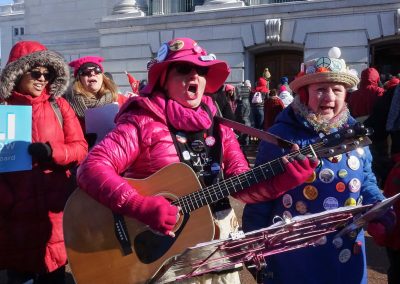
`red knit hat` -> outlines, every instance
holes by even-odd
[[[193,64],[197,66],[210,68],[205,76],[206,82],[205,93],[214,93],[222,86],[229,74],[230,70],[226,62],[217,60],[215,54],[207,54],[206,50],[199,46],[197,42],[190,38],[176,38],[162,45],[157,53],[157,57],[148,63],[148,83],[144,89],[141,92],[149,95],[158,82],[161,86],[165,80],[165,78],[169,65],[176,62],[184,62]]]
[[[69,67],[70,65],[73,69],[74,67],[74,77],[78,77],[77,76],[79,70],[82,66],[83,65],[87,63],[92,63],[100,67],[100,68],[104,73],[104,69],[102,65],[101,64],[104,60],[104,58],[97,56],[86,56],[77,59],[69,63]]]

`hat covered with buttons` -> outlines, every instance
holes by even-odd
[[[81,68],[99,66],[103,73],[104,71],[104,69],[101,63],[102,62],[104,61],[104,58],[97,56],[86,56],[77,59],[69,63],[69,67],[70,65],[74,70],[74,77],[77,77],[78,73],[78,72]]]
[[[340,49],[337,47],[332,47],[328,53],[328,57],[321,57],[302,63],[300,71],[294,80],[289,85],[292,90],[297,93],[301,88],[314,83],[323,83],[328,82],[344,84],[346,88],[351,88],[357,85],[359,81],[355,70],[350,70],[343,59],[340,59],[341,53]]]
[[[230,70],[226,62],[219,60],[217,60],[215,54],[207,54],[206,50],[199,46],[197,42],[190,38],[177,38],[161,45],[156,58],[151,60],[148,64],[148,83],[141,93],[149,94],[153,91],[154,87],[158,84],[162,86],[164,82],[168,68],[171,63],[182,62],[191,64],[202,67],[208,67],[208,73],[205,75],[206,81],[205,93],[214,93],[223,85],[229,74]]]

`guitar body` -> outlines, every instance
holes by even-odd
[[[124,217],[131,244],[132,253],[124,255],[119,242],[115,234],[113,214],[111,210],[96,201],[78,188],[70,197],[65,208],[63,221],[65,242],[69,263],[75,280],[78,284],[85,283],[116,283],[120,284],[129,283],[148,283],[159,271],[160,267],[172,257],[181,253],[187,248],[196,244],[212,240],[215,232],[211,212],[207,205],[188,214],[181,215],[175,230],[176,237],[162,236],[152,231],[144,224],[134,219]],[[178,163],[167,166],[151,176],[142,180],[126,179],[141,195],[162,195],[173,201],[180,197],[202,188],[195,174],[190,167],[182,163]]]

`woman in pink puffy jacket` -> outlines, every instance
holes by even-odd
[[[143,196],[122,177],[140,179],[146,178],[170,164],[181,162],[188,164],[194,171],[204,187],[216,182],[223,174],[225,178],[240,174],[249,170],[249,166],[231,129],[214,121],[217,110],[211,97],[206,95],[214,93],[225,81],[230,72],[229,68],[225,62],[216,59],[215,55],[209,54],[193,40],[189,38],[177,38],[161,46],[156,57],[149,64],[148,84],[142,91],[141,96],[129,99],[121,109],[116,119],[116,128],[105,137],[103,141],[94,147],[78,170],[78,183],[81,189],[114,212],[136,219],[158,232],[173,237],[178,212],[181,208],[174,206],[163,196]],[[257,202],[273,199],[306,180],[311,174],[317,163],[316,159],[309,159],[303,156],[285,164],[286,172],[266,181],[235,193],[233,196],[245,202]],[[227,199],[223,199],[210,206],[216,225],[229,224],[219,228],[219,238],[225,238],[238,227],[236,219]],[[223,276],[219,274],[210,274],[203,276],[198,282],[212,281],[216,278],[225,277],[226,283],[241,283],[237,273],[230,273]]]

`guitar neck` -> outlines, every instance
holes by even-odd
[[[253,185],[269,179],[285,171],[285,167],[282,160],[282,157],[258,166],[246,172],[229,178],[200,190],[181,197],[178,199],[172,202],[173,205],[180,206],[184,213],[189,213],[206,205],[214,203],[230,195],[241,191]],[[313,153],[312,144],[307,147],[288,155],[289,157],[301,153],[305,155],[310,153],[310,148]]]

